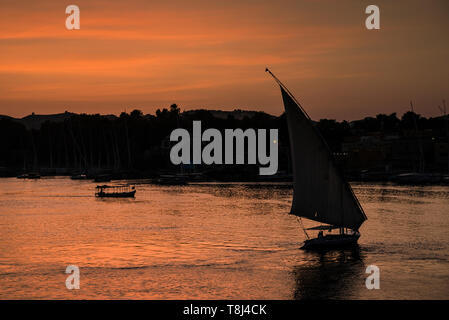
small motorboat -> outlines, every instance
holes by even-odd
[[[133,198],[135,195],[136,191],[134,186],[126,185],[120,185],[114,186],[102,185],[96,187],[97,191],[95,194],[96,197],[105,198]]]

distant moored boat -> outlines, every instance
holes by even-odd
[[[24,174],[17,176],[17,178],[22,179],[39,179],[42,177],[37,173],[28,173]]]

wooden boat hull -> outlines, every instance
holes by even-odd
[[[350,234],[328,235],[322,237],[306,240],[301,248],[305,250],[316,250],[337,249],[356,245],[360,236],[359,232],[354,234]]]
[[[110,193],[100,192],[96,193],[96,196],[102,198],[131,198],[135,196],[136,190],[132,190],[134,191],[128,192],[114,193]]]

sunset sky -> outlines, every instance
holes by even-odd
[[[91,113],[118,114],[125,110],[140,109],[145,113],[154,113],[156,109],[176,103],[184,110],[201,108],[231,110],[236,109],[261,110],[278,116],[283,110],[280,92],[273,81],[264,71],[266,65],[283,81],[302,103],[312,118],[356,119],[377,114],[408,111],[410,99],[415,102],[415,111],[427,116],[436,116],[443,97],[449,100],[449,1],[362,1],[356,0],[334,1],[320,0],[310,1],[290,0],[282,1],[246,0],[228,1],[77,0],[66,1],[56,0],[0,0],[0,114],[22,117],[33,112],[38,114],[57,113],[66,111]],[[65,26],[65,7],[71,4],[79,5],[81,13],[81,29],[69,31]],[[365,25],[365,7],[373,3],[380,7],[381,30],[366,30]]]

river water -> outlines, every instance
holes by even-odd
[[[449,299],[449,186],[400,186],[385,184],[352,184],[355,191],[369,219],[362,225],[359,249],[322,253],[305,252],[299,249],[305,236],[296,217],[288,214],[293,189],[283,184],[202,184],[183,186],[158,186],[136,181],[136,199],[98,199],[94,197],[94,182],[55,177],[32,181],[13,178],[0,179],[0,299],[280,299]],[[68,290],[65,285],[67,265],[77,265],[80,271],[80,290]],[[367,290],[365,283],[368,265],[376,265],[380,271],[380,289]],[[306,228],[317,223],[304,221]]]

